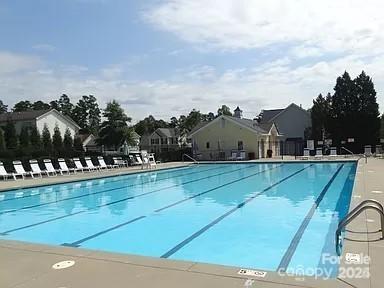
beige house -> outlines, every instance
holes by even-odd
[[[246,159],[255,159],[267,157],[267,151],[272,150],[272,156],[278,156],[280,152],[279,142],[282,136],[274,123],[259,124],[256,120],[242,118],[242,111],[237,107],[234,117],[230,116],[222,115],[210,122],[202,124],[192,130],[188,137],[192,140],[192,148],[195,157],[204,160],[222,160],[230,158],[233,152],[241,151],[245,152]]]
[[[141,150],[146,150],[152,153],[156,153],[160,152],[171,151],[179,150],[185,143],[185,138],[180,136],[176,128],[157,128],[153,133],[149,135],[145,135],[141,136],[140,142],[140,146]]]

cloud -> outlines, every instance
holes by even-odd
[[[32,46],[32,48],[35,50],[43,52],[52,52],[56,50],[56,47],[52,45],[48,44],[37,44]]]
[[[40,59],[34,56],[19,54],[14,53],[5,51],[0,51],[0,75],[5,75],[18,72],[25,71],[38,67],[41,62]]]
[[[158,3],[155,7],[145,12],[144,18],[156,28],[173,33],[178,37],[197,46],[203,46],[226,50],[234,50],[266,47],[270,45],[284,43],[296,47],[294,52],[300,57],[317,55],[328,52],[350,52],[380,50],[384,42],[382,31],[384,27],[384,19],[381,14],[384,8],[384,2],[377,0],[368,0],[363,2],[355,0],[324,1],[308,0],[287,1],[281,0],[258,1],[248,0],[221,0],[219,4],[217,0],[165,0]]]

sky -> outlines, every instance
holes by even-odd
[[[352,0],[297,0],[293,1],[275,0],[261,1],[255,0],[11,0],[1,0],[0,5],[0,100],[12,107],[14,103],[23,100],[42,100],[48,102],[58,98],[65,92],[74,103],[83,95],[95,95],[101,107],[113,99],[121,103],[127,114],[137,121],[149,115],[167,120],[171,117],[189,113],[194,108],[204,113],[216,111],[224,103],[232,109],[239,105],[245,117],[254,117],[263,109],[283,108],[293,102],[306,108],[310,107],[314,98],[320,93],[332,92],[336,78],[346,71],[354,78],[363,70],[373,78],[381,111],[384,106],[384,19],[381,14],[384,9],[384,2],[377,0],[356,1]]]

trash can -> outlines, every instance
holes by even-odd
[[[254,160],[255,158],[255,153],[253,152],[249,152],[248,155],[248,159],[250,160]]]

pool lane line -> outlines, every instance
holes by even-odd
[[[281,272],[285,272],[295,252],[300,241],[316,210],[320,204],[331,185],[345,164],[341,164],[318,196],[314,203],[302,222],[299,228],[292,239],[290,244],[282,258],[280,263],[277,269],[277,271]]]
[[[174,254],[186,245],[221,221],[225,218],[244,206],[253,200],[257,197],[285,181],[295,176],[315,164],[310,164],[310,165],[301,169],[286,177],[271,185],[259,192],[250,197],[244,201],[237,205],[232,209],[228,211],[211,222],[193,234],[175,246],[159,257],[162,258],[167,258]]]
[[[227,174],[254,167],[256,165],[252,164],[243,168],[242,168],[208,176],[201,178],[185,182],[171,186],[165,187],[155,190],[150,191],[133,196],[128,197],[118,200],[110,202],[100,205],[98,205],[90,209],[86,209],[81,211],[76,212],[53,218],[35,223],[8,230],[0,233],[3,236],[13,232],[29,228],[50,222],[58,220],[69,217],[87,212],[99,208],[111,205],[129,200],[139,197],[151,194],[157,192],[176,187],[202,180]],[[92,194],[87,195],[91,196]]]
[[[172,204],[168,205],[156,210],[154,210],[155,213],[172,207],[181,203],[192,199],[208,193],[213,191],[246,179],[263,173],[267,171],[270,171],[279,167],[283,166],[285,164],[282,164],[277,166],[262,170],[252,174],[235,180],[221,185],[207,190],[194,195],[175,202]],[[122,223],[107,229],[86,237],[84,238],[71,243],[65,243],[61,244],[62,246],[75,247],[79,247],[81,243],[96,237],[110,231],[115,230],[121,227],[129,224],[136,221],[147,217],[148,216],[144,215],[139,217],[133,219],[133,220]]]
[[[60,193],[64,191],[47,191],[49,192],[40,193],[18,197],[0,200],[0,204],[8,201],[12,201],[21,199],[48,194],[55,193]],[[110,181],[105,184],[110,184],[128,180],[137,180],[135,179],[126,179],[130,176],[141,174],[139,171],[138,173],[122,175],[110,176],[106,177],[106,178],[119,177],[123,177],[123,179],[119,179]],[[171,178],[173,178],[180,177],[193,174],[200,173],[206,171],[217,170],[223,167],[216,167],[200,171],[181,174]],[[80,181],[73,181],[75,182],[66,182],[58,184],[53,184],[52,186],[66,185],[78,182]],[[1,193],[19,193],[22,191],[14,190],[9,191],[0,192]],[[43,186],[39,186],[30,188],[23,188],[18,190],[29,189],[36,189],[40,187],[49,186],[48,184]],[[140,184],[133,184],[129,186],[124,187],[132,187],[135,185],[139,185],[143,184],[152,183],[152,181],[148,181]],[[165,174],[171,171],[164,171],[167,169],[162,169],[164,170],[159,170],[158,174]],[[104,178],[99,178],[97,179],[91,179],[87,181],[80,180],[85,183],[91,181],[99,180]],[[171,168],[171,170],[183,170],[188,168],[186,167],[182,168]],[[91,186],[93,187],[100,186],[105,183],[96,183]],[[66,192],[71,192],[80,187],[77,187],[68,189]],[[158,179],[159,181],[165,180],[171,177],[164,177],[166,178]],[[84,188],[90,188],[88,187],[81,187]],[[146,175],[146,173],[140,172]],[[149,173],[154,173],[153,171]],[[150,175],[146,176],[150,177]]]
[[[148,182],[133,184],[125,186],[121,186],[104,190],[99,191],[91,193],[82,194],[75,196],[64,198],[58,200],[54,200],[49,202],[41,203],[22,207],[9,210],[0,211],[0,215],[19,211],[43,206],[65,201],[70,200],[76,199],[93,195],[101,194],[102,193],[114,191],[127,188],[138,186],[140,185],[152,183],[152,181],[148,181]],[[209,169],[198,172],[189,173],[178,175],[171,179],[189,175],[191,174],[195,174],[213,170],[217,170],[220,168],[224,168],[222,167],[217,167]],[[171,177],[168,177],[163,179],[159,179],[159,181],[161,181],[169,179]],[[82,187],[85,188],[91,188],[89,187]],[[76,188],[72,189],[71,188],[72,191]],[[50,193],[54,193],[56,192],[52,192]],[[0,203],[1,205],[1,200]]]

